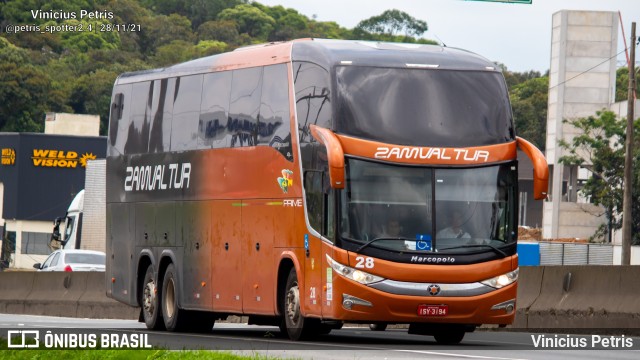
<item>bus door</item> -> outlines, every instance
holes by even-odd
[[[327,297],[331,290],[323,286],[323,277],[326,284],[326,269],[323,265],[324,261],[324,254],[331,251],[331,245],[317,236],[319,235],[326,240],[333,241],[334,235],[334,206],[333,191],[329,185],[328,176],[324,171],[309,170],[305,172],[304,181],[305,185],[306,207],[309,225],[314,231],[307,230],[304,235],[305,257],[305,286],[306,296],[301,297],[306,300],[302,304],[305,314],[322,315],[322,306],[331,300],[331,296]]]

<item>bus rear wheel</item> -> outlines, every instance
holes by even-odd
[[[177,278],[175,267],[173,264],[169,264],[165,272],[163,283],[161,300],[162,298],[162,313],[165,326],[168,331],[181,331],[186,329],[189,315],[178,307],[178,289],[180,289]]]
[[[285,288],[283,306],[284,326],[290,339],[295,341],[307,338],[317,331],[317,325],[320,323],[314,319],[305,318],[301,312],[301,301],[300,290],[298,284],[297,276],[294,268],[292,268],[287,279]]]
[[[158,286],[154,276],[153,266],[149,265],[146,271],[143,283],[140,302],[141,303],[143,319],[147,328],[153,330],[164,330],[164,322],[162,316],[162,312],[158,305],[159,305],[159,297],[162,292],[160,287]]]

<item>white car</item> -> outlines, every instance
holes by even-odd
[[[44,263],[36,263],[33,267],[39,271],[63,271],[67,272],[76,271],[105,271],[106,254],[104,252],[88,250],[59,249],[51,253]]]

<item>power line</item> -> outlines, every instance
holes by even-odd
[[[598,64],[566,80],[551,87],[548,89],[552,89],[559,86],[564,84],[574,79],[587,73],[601,65],[607,62],[621,54],[627,50],[626,48],[621,51],[613,56],[612,56]]]
[[[619,52],[613,56],[612,56],[600,63],[576,75],[571,78],[564,81],[549,88],[550,89],[552,89],[559,86],[564,84],[590,71],[607,62],[625,52],[629,49],[628,48],[627,46],[626,48]],[[640,37],[638,38],[637,38],[634,44],[636,48],[640,43]]]

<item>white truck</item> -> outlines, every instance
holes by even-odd
[[[61,248],[66,249],[83,249],[105,251],[106,226],[105,221],[106,207],[105,203],[106,169],[105,159],[89,160],[86,167],[85,188],[78,193],[71,202],[65,216],[54,219],[54,226],[50,246],[53,249]]]

